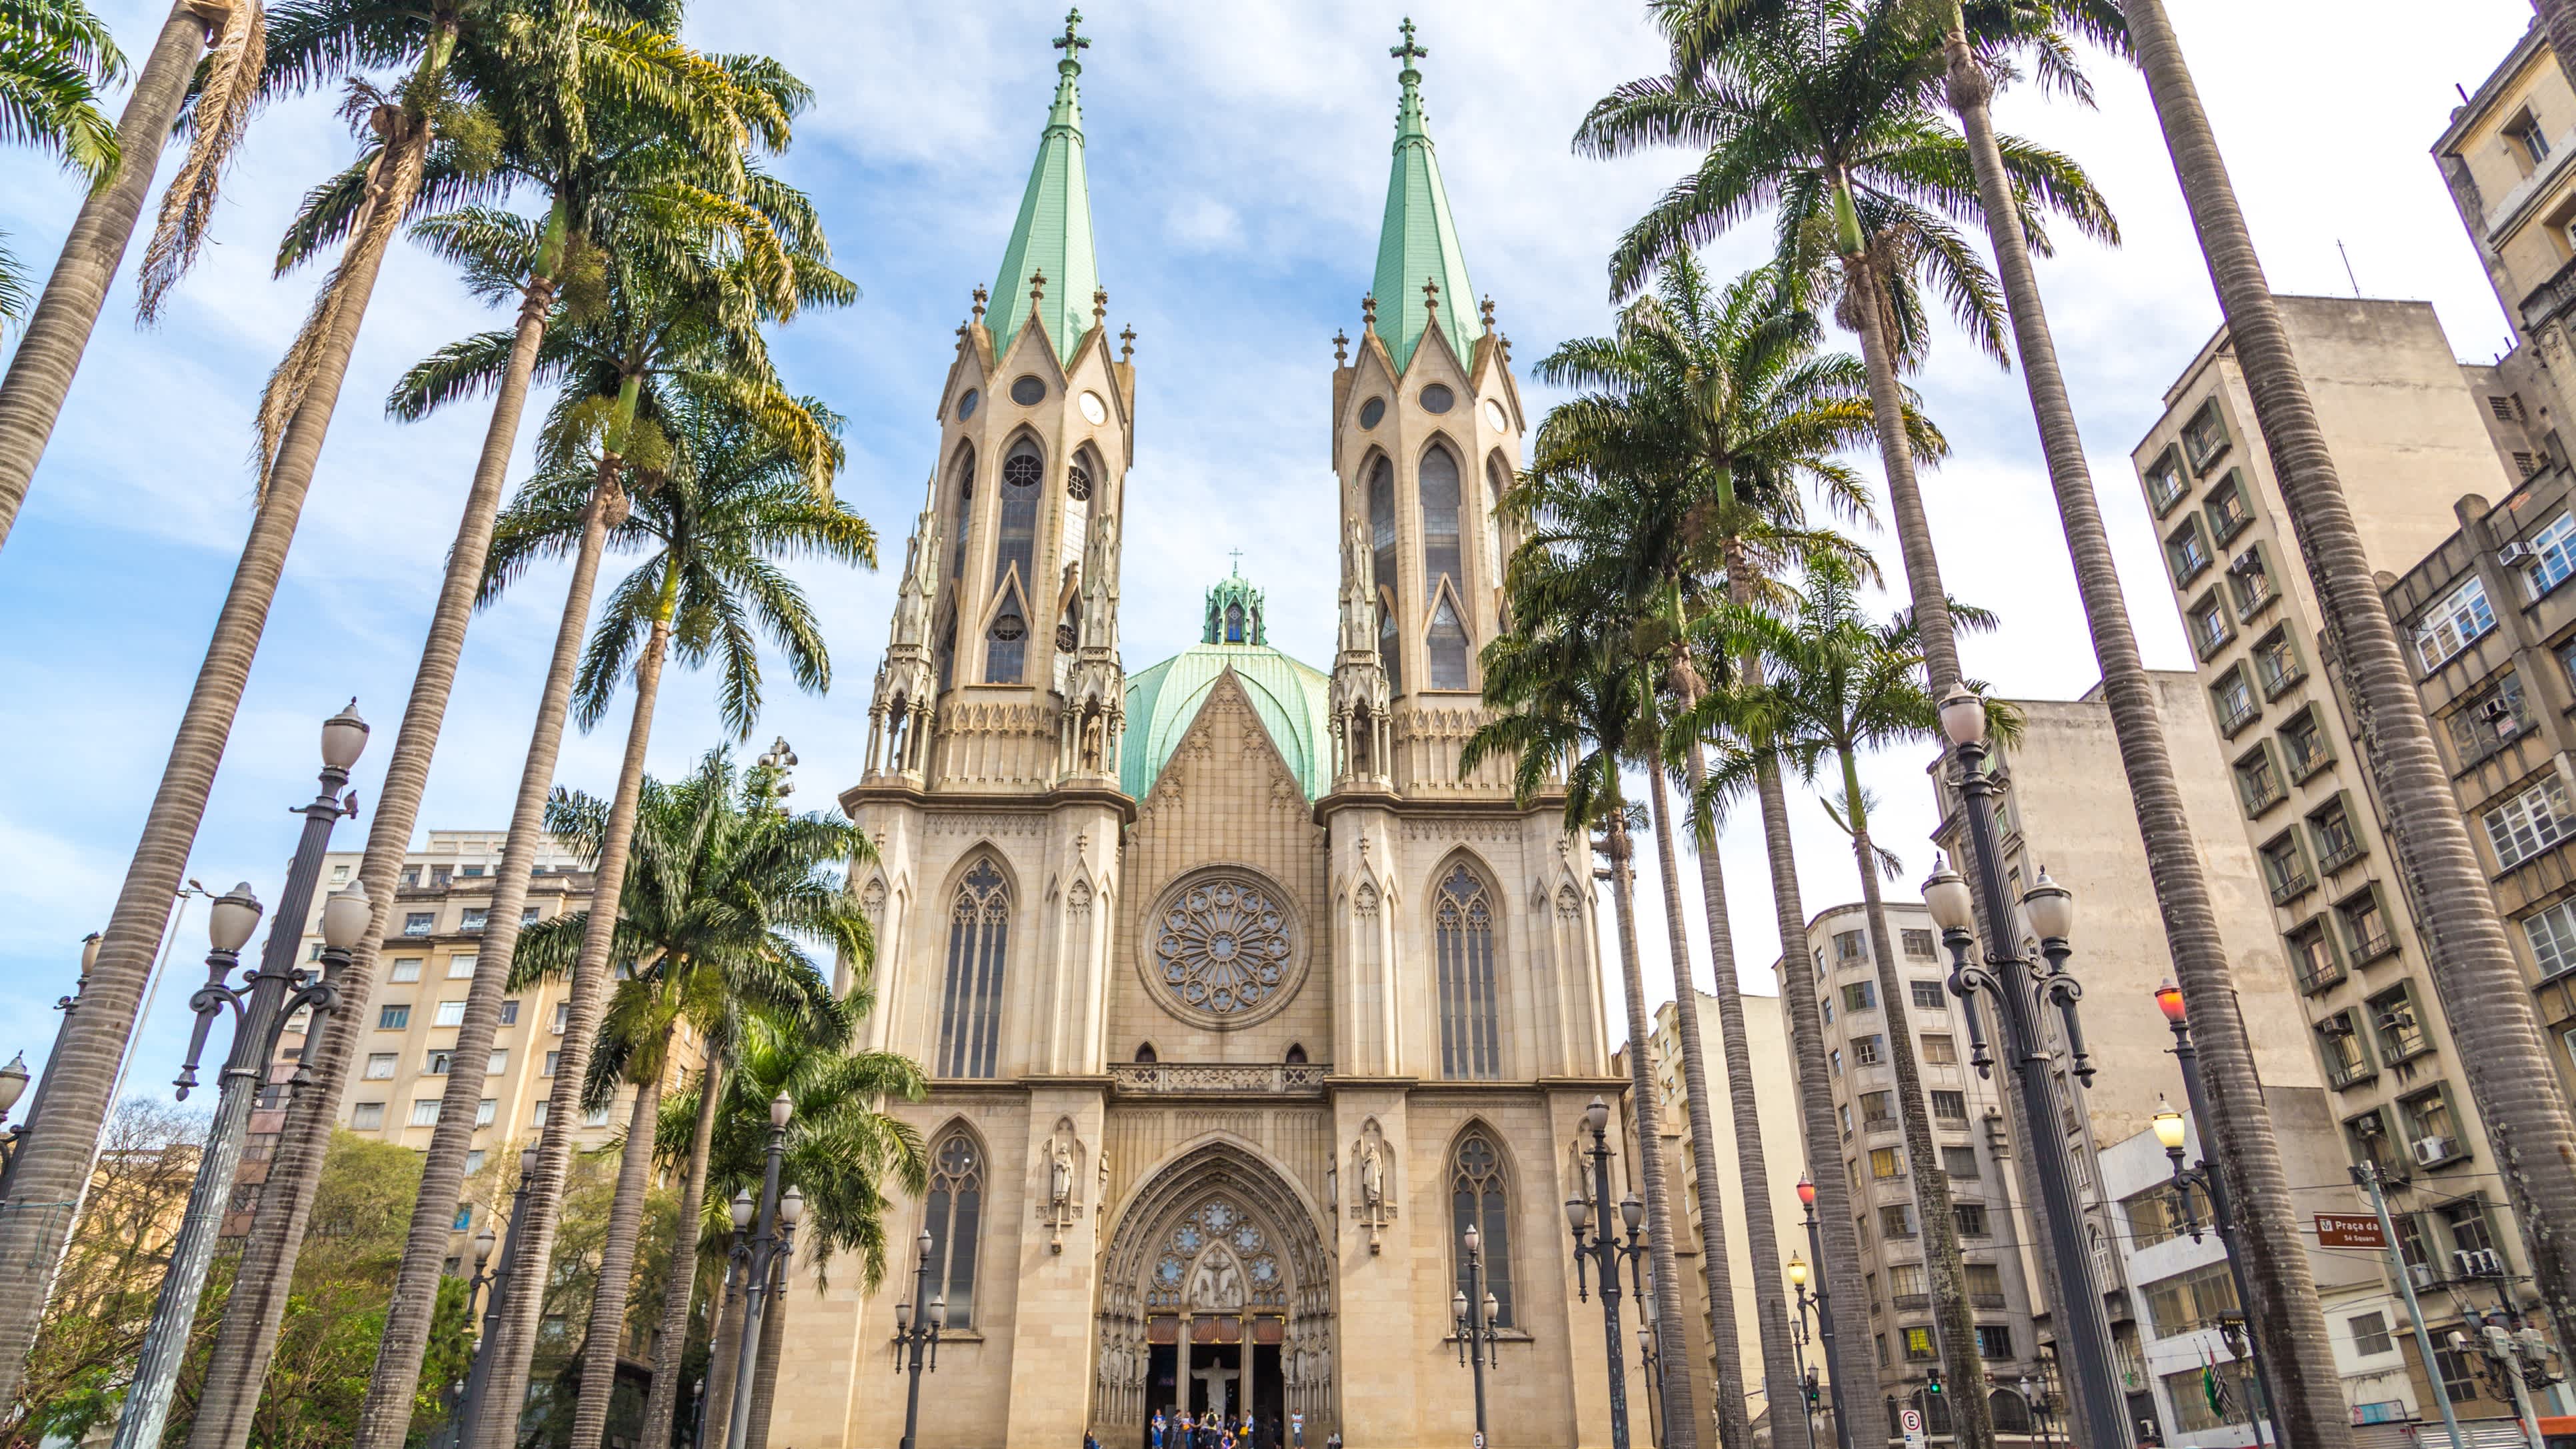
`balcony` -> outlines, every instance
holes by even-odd
[[[1109,1069],[1113,1090],[1121,1096],[1321,1096],[1330,1064],[1248,1064],[1113,1063]]]
[[[2260,709],[2248,698],[2230,704],[2223,701],[2220,706],[2221,712],[2219,723],[2222,735],[2231,738],[2240,733],[2259,717]]]
[[[1930,1297],[1927,1293],[1895,1294],[1892,1300],[1894,1310],[1899,1313],[1929,1310]]]
[[[2392,932],[2383,927],[2376,932],[2356,942],[2353,948],[2353,958],[2357,964],[2368,964],[2397,953],[2398,947]]]
[[[2366,845],[2356,836],[2344,842],[2322,857],[2319,862],[2320,869],[2330,874],[2340,871],[2361,860],[2367,853]]]
[[[1968,1295],[1973,1308],[1981,1310],[1999,1310],[2006,1307],[2006,1296],[1999,1292],[1974,1292]]]
[[[2276,879],[2271,889],[2271,900],[2276,906],[2285,905],[2315,888],[2315,880],[2303,866],[2289,876]]]
[[[1863,1130],[1871,1132],[1893,1131],[1897,1129],[1898,1123],[1896,1117],[1889,1115],[1870,1115],[1863,1118]]]
[[[2329,961],[2311,968],[2301,968],[2296,975],[2296,987],[2304,994],[2314,995],[2342,982],[2349,973],[2340,961]]]
[[[2333,763],[2335,756],[2321,745],[2311,753],[2304,754],[2285,744],[2285,753],[2291,778],[2294,783],[2303,783]]]

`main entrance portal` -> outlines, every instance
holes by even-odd
[[[1162,1168],[1127,1207],[1113,1235],[1104,1270],[1092,1431],[1109,1445],[1142,1444],[1154,1413],[1254,1421],[1256,1444],[1282,1444],[1291,1416],[1303,1414],[1309,1444],[1320,1443],[1333,1423],[1332,1281],[1320,1234],[1303,1202],[1266,1165],[1232,1144],[1211,1141]]]

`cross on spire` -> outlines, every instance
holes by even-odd
[[[1230,555],[1233,561],[1232,572],[1239,576],[1239,565],[1242,551],[1239,547],[1230,551]]]
[[[1079,35],[1078,26],[1082,19],[1079,9],[1070,9],[1067,13],[1065,35],[1051,42],[1052,47],[1065,51],[1067,60],[1078,60],[1079,52],[1090,47],[1092,41]]]
[[[1428,49],[1416,44],[1414,23],[1406,16],[1399,27],[1404,43],[1390,49],[1390,56],[1404,61],[1407,69],[1413,68],[1413,63],[1429,54]]]

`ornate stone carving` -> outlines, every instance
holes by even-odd
[[[1176,1015],[1220,1030],[1249,1025],[1284,1007],[1302,982],[1307,954],[1298,919],[1282,889],[1246,869],[1219,867],[1188,876],[1168,890],[1143,924],[1142,969],[1162,1007]]]
[[[1394,1178],[1393,1158],[1377,1120],[1373,1116],[1365,1122],[1349,1156],[1354,1190],[1350,1211],[1354,1220],[1367,1228],[1371,1255],[1382,1253],[1382,1231],[1398,1217],[1400,1192]]]
[[[1330,1064],[1220,1064],[1112,1063],[1109,1068],[1114,1090],[1122,1095],[1263,1095],[1320,1096]]]

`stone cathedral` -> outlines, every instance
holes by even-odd
[[[1339,1429],[1352,1449],[1470,1444],[1473,1395],[1449,1325],[1473,1222],[1505,1333],[1487,1390],[1494,1444],[1562,1446],[1607,1441],[1601,1307],[1577,1300],[1562,1204],[1587,1190],[1571,1166],[1584,1106],[1623,1087],[1608,1072],[1588,855],[1551,800],[1515,806],[1501,760],[1461,778],[1459,749],[1481,718],[1476,655],[1500,626],[1500,565],[1510,545],[1495,511],[1529,424],[1489,302],[1476,302],[1424,119],[1419,48],[1406,24],[1387,202],[1370,297],[1314,396],[1327,407],[1341,562],[1338,650],[1326,671],[1268,645],[1262,593],[1234,575],[1209,590],[1197,645],[1130,675],[1120,653],[1121,522],[1140,429],[1132,331],[1112,331],[1090,212],[1078,88],[1084,42],[1069,23],[1041,145],[991,292],[977,291],[940,395],[930,475],[870,707],[864,777],[839,798],[878,846],[857,872],[879,941],[870,1043],[923,1062],[935,1082],[926,1101],[896,1108],[922,1132],[933,1173],[925,1196],[890,1208],[888,1280],[868,1294],[846,1260],[796,1285],[771,1443],[787,1449],[882,1449],[900,1439],[906,1405],[891,1341],[925,1228],[945,1336],[923,1394],[921,1446],[1141,1446],[1157,1409],[1303,1423],[1308,1446]]]

